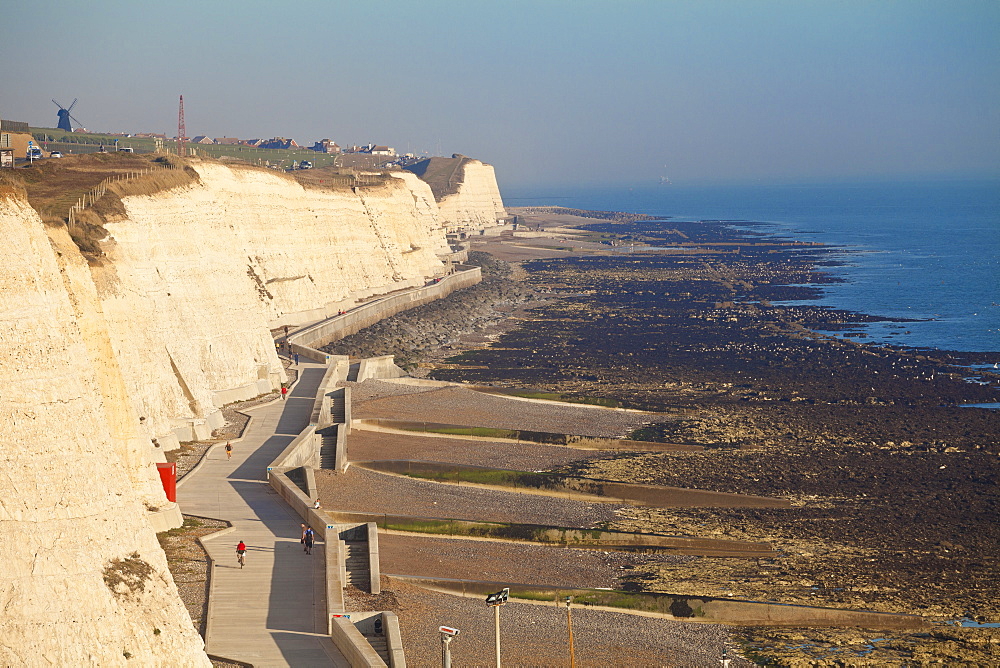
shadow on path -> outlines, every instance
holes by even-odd
[[[295,439],[293,435],[276,435],[270,437],[252,453],[227,477],[231,480],[267,480],[267,468],[276,457]]]
[[[279,540],[275,542],[270,585],[267,620],[267,628],[273,630],[295,631],[303,633],[314,633],[314,606],[323,600],[322,593],[315,591],[313,570],[317,564],[321,564],[326,560],[321,544],[315,544],[310,555],[305,553],[297,537],[295,540]]]
[[[278,540],[294,540],[297,545],[301,536],[300,529],[301,521],[297,514],[285,505],[280,496],[266,483],[241,480],[232,480],[228,482],[240,496],[248,508],[247,516],[230,518],[234,523],[259,522]]]
[[[283,402],[282,411],[277,424],[274,429],[275,435],[288,435],[297,436],[310,422],[312,411],[319,385],[325,373],[325,368],[319,367],[301,369],[298,380],[287,397]]]
[[[310,668],[314,666],[328,668],[332,665],[331,659],[318,660],[316,656],[316,638],[312,636],[305,636],[290,632],[277,631],[270,634],[273,640],[280,650],[288,665],[298,668]]]

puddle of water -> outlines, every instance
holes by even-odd
[[[862,650],[856,652],[859,657],[864,657],[869,655],[873,653],[877,648],[876,643],[882,642],[886,639],[883,638],[877,638],[868,640],[868,644],[864,645]]]
[[[987,622],[981,623],[967,617],[963,617],[957,619],[945,621],[944,624],[953,626],[957,626],[965,628],[1000,628],[1000,623],[992,622]]]

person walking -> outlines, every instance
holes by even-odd
[[[230,442],[227,442],[225,449],[227,455],[227,459],[231,459],[233,450],[232,446]]]
[[[299,354],[296,352],[293,353],[294,363],[295,365],[299,365]]]
[[[307,527],[305,534],[304,545],[305,543],[305,553],[310,555],[314,542],[314,533],[311,527]]]
[[[245,566],[245,559],[246,547],[245,543],[241,540],[236,547],[236,551],[238,559],[239,564],[241,569]]]
[[[288,392],[288,388],[287,387],[283,385],[280,392],[281,394],[281,399],[283,400],[285,399]]]

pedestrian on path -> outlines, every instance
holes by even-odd
[[[299,365],[299,355],[296,351],[294,354],[293,352],[294,363],[295,365]]]
[[[306,536],[307,526],[306,524],[302,523],[301,525],[300,523],[301,531],[300,543],[304,545]]]
[[[314,543],[314,533],[311,528],[307,528],[305,533],[304,542],[305,547],[304,548],[306,554],[310,554]]]
[[[227,455],[227,459],[231,459],[233,450],[232,446],[230,442],[227,442],[225,449]]]
[[[283,385],[280,392],[281,394],[281,399],[283,400],[285,399],[288,392],[288,388],[287,387]]]

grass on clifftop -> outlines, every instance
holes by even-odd
[[[149,195],[195,182],[198,178],[196,172],[175,156],[138,155],[123,153],[95,153],[56,159],[38,160],[28,169],[5,170],[0,177],[0,184],[24,190],[29,203],[47,225],[68,225],[70,207],[107,179],[123,179],[109,184],[104,195],[96,202],[76,214],[76,223],[70,230],[70,235],[85,256],[92,261],[101,256],[99,241],[108,235],[103,223],[122,218],[126,214],[120,198],[128,196]]]
[[[430,186],[436,201],[440,202],[445,196],[456,193],[459,185],[464,181],[464,167],[471,159],[457,155],[452,158],[434,157],[425,159],[406,168],[415,173]]]

